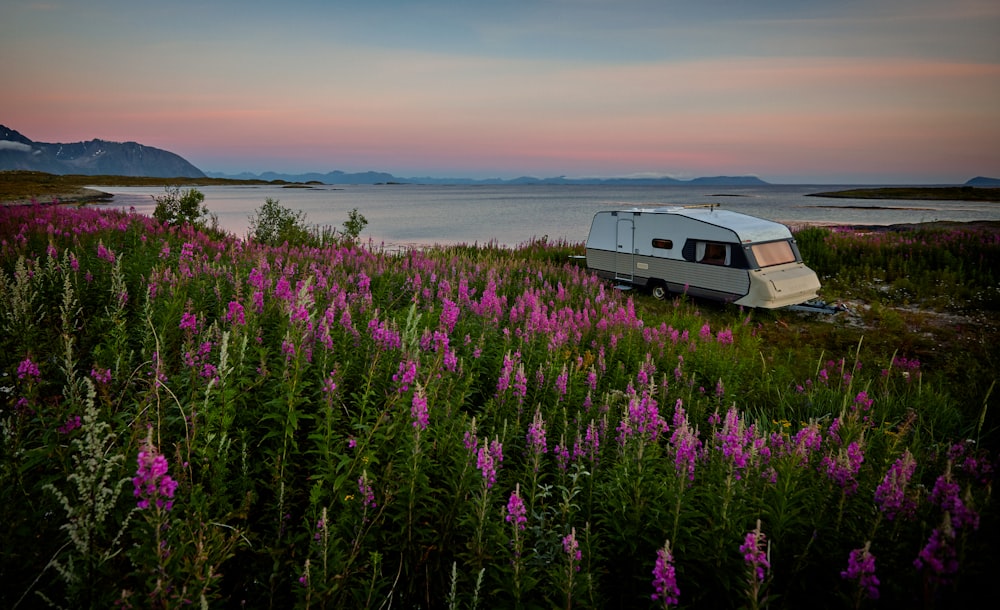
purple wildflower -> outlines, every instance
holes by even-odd
[[[197,331],[197,318],[195,314],[188,312],[184,312],[182,315],[181,320],[178,327],[182,330],[186,330]]]
[[[156,448],[151,442],[147,441],[138,455],[136,476],[132,479],[134,486],[134,496],[138,498],[137,506],[141,509],[148,509],[152,502],[157,507],[168,511],[172,509],[174,493],[178,483],[168,475],[168,463],[166,457],[159,453]]]
[[[445,298],[442,303],[443,307],[439,322],[442,327],[446,329],[449,333],[453,332],[455,326],[460,313],[459,305],[449,299]]]
[[[770,569],[769,557],[769,543],[768,546],[768,552],[765,552],[764,547],[766,540],[765,534],[761,530],[759,519],[755,530],[748,532],[745,538],[744,544],[740,546],[739,550],[743,553],[744,559],[750,569],[756,578],[757,582],[763,582],[765,578],[767,569]]]
[[[916,469],[916,462],[908,448],[901,457],[895,461],[876,490],[874,500],[888,520],[892,521],[898,516],[906,517],[913,514],[917,502],[907,495],[907,486]]]
[[[575,565],[578,562],[582,560],[582,552],[579,547],[579,543],[576,538],[575,527],[573,527],[570,533],[562,539],[563,548],[569,559],[571,566],[575,566],[575,568],[578,572],[580,569],[579,565]]]
[[[527,392],[527,380],[524,368],[523,363],[519,363],[514,378],[514,392],[520,404],[525,399]]]
[[[112,376],[111,370],[100,367],[96,365],[92,367],[91,376],[98,384],[106,385],[111,382]]]
[[[27,358],[20,362],[17,371],[17,375],[18,379],[32,378],[36,380],[40,377],[40,371],[37,364],[33,362],[30,358]]]
[[[62,434],[68,434],[74,430],[82,426],[82,421],[81,416],[77,415],[75,416],[70,416],[64,424],[58,428],[58,432]]]
[[[230,301],[228,305],[228,310],[225,319],[228,322],[241,325],[245,325],[245,312],[242,304],[236,301]]]
[[[967,506],[960,496],[961,492],[960,485],[953,480],[951,472],[951,463],[949,460],[945,473],[939,476],[930,495],[931,502],[939,507],[950,515],[951,525],[958,530],[970,525],[973,530],[978,529],[980,520],[977,512]]]
[[[527,511],[523,501],[519,494],[519,483],[509,498],[507,506],[507,513],[505,520],[513,525],[517,529],[524,530],[527,519],[526,515]]]
[[[496,438],[488,444],[485,440],[478,448],[477,453],[477,468],[480,470],[486,484],[487,489],[492,487],[496,482],[497,470],[503,459],[502,450],[502,445]]]
[[[547,447],[545,422],[541,414],[540,410],[536,410],[533,420],[529,427],[526,437],[527,444],[530,452],[535,455],[543,454],[547,452]]]
[[[412,397],[411,414],[413,421],[413,427],[422,430],[426,429],[429,424],[429,414],[427,400],[422,387],[418,384],[417,390]]]
[[[408,359],[400,362],[397,372],[392,378],[394,382],[399,384],[398,393],[404,393],[409,390],[409,384],[413,383],[416,379],[417,373],[417,363]]]
[[[692,429],[688,421],[681,399],[677,399],[673,421],[673,432],[670,441],[675,453],[675,468],[678,476],[685,476],[693,482],[695,467],[703,445],[697,435],[697,431]]]
[[[949,582],[952,576],[958,572],[958,562],[955,544],[955,536],[954,531],[951,527],[950,521],[946,515],[943,527],[933,530],[926,545],[919,553],[914,565],[919,571],[927,568],[930,572],[929,579],[941,583]]]
[[[673,558],[668,540],[663,547],[656,551],[657,556],[654,568],[652,572],[654,578],[652,582],[655,592],[651,596],[652,600],[661,602],[664,607],[678,603],[680,591],[677,585],[675,568],[673,564]]]
[[[497,393],[500,394],[506,391],[510,386],[512,376],[516,367],[517,361],[519,354],[515,354],[512,358],[510,351],[504,355],[501,373],[497,385]]]
[[[841,448],[836,455],[829,455],[823,458],[821,468],[825,469],[827,476],[841,487],[848,496],[856,492],[858,485],[856,478],[864,459],[863,450],[858,442],[854,441],[845,448]]]
[[[366,469],[358,480],[358,487],[362,502],[363,508],[375,508],[376,504],[374,496],[374,492],[369,480]]]
[[[556,382],[556,387],[559,394],[560,398],[565,396],[567,392],[568,380],[568,372],[567,367],[564,363],[564,365],[561,372],[558,376]]]
[[[870,542],[867,542],[863,548],[855,549],[849,553],[847,569],[841,572],[841,578],[858,581],[859,588],[871,599],[878,599],[880,582],[875,573],[875,557],[869,552]]]
[[[116,258],[114,253],[106,248],[103,243],[103,241],[99,241],[97,249],[97,256],[100,258],[112,263],[114,263]]]

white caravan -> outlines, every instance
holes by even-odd
[[[723,210],[713,204],[709,206],[669,207],[598,212],[594,217],[586,245],[586,265],[601,277],[622,284],[649,288],[656,298],[663,299],[670,291],[757,308],[776,308],[800,304],[816,298],[820,283],[815,272],[804,264],[791,232],[785,225],[744,214]]]

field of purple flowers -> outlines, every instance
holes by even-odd
[[[869,351],[864,341],[842,352],[776,350],[763,342],[758,312],[706,311],[682,298],[667,305],[616,291],[578,266],[562,262],[574,245],[533,242],[516,249],[460,246],[393,252],[348,243],[324,248],[270,247],[121,212],[60,206],[0,207],[0,606],[12,608],[338,607],[863,607],[955,607],[993,589],[997,516],[989,502],[996,458],[987,420],[992,387],[970,402],[911,353]]]

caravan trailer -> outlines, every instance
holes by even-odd
[[[800,304],[816,298],[820,283],[815,272],[804,264],[794,239],[785,225],[744,214],[723,210],[713,204],[708,206],[668,207],[597,212],[594,217],[586,245],[586,265],[601,277],[623,285],[649,288],[656,298],[663,299],[671,292],[758,308],[776,308]]]

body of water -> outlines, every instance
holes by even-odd
[[[914,222],[1000,220],[1000,204],[984,202],[845,199],[808,197],[812,193],[856,188],[844,185],[828,186],[776,185],[745,187],[705,186],[515,185],[452,186],[380,185],[315,186],[308,188],[288,188],[274,185],[196,186],[205,196],[205,205],[217,215],[222,228],[241,237],[247,234],[250,216],[269,198],[276,199],[285,207],[305,212],[307,223],[339,228],[355,207],[369,222],[360,237],[389,245],[471,244],[492,242],[513,247],[535,238],[563,239],[573,242],[585,241],[594,214],[599,210],[718,203],[724,208],[796,226],[807,224],[862,224],[883,225]],[[94,184],[93,188],[113,194],[112,207],[134,207],[141,213],[151,214],[156,205],[153,196],[162,196],[165,190],[146,187],[111,187]]]

